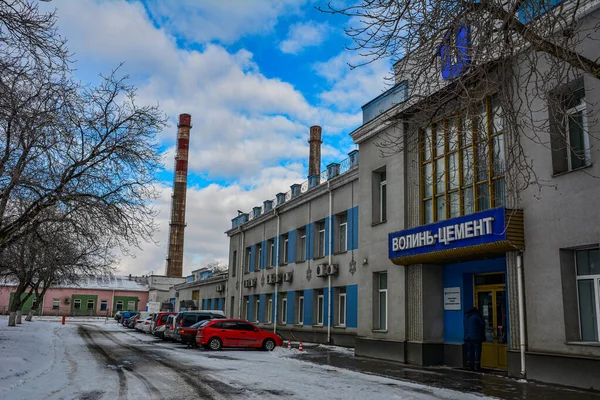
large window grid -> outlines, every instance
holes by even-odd
[[[306,260],[306,228],[304,227],[302,228],[297,230],[297,237],[299,238],[297,248],[297,262],[302,262]]]
[[[596,249],[580,250],[575,252],[575,259],[576,263],[578,302],[579,310],[580,332],[580,337],[582,341],[600,341],[600,251],[597,247]]]
[[[299,325],[303,325],[304,323],[304,296],[299,296],[298,298],[297,317],[297,324]]]
[[[316,258],[321,258],[325,256],[325,246],[326,242],[325,227],[325,221],[321,221],[316,224],[316,241],[317,239],[316,247],[317,251]]]
[[[346,288],[344,287],[339,289],[338,293],[339,293],[337,304],[338,304],[338,326],[345,326],[346,324]]]
[[[317,291],[316,311],[317,317],[317,322],[316,320],[317,325],[323,325],[324,323],[324,295],[322,290]]]
[[[347,226],[348,228],[347,219],[347,212],[342,214],[338,215],[338,219],[339,223],[338,228],[338,244],[337,251],[341,253],[347,251]]]
[[[497,96],[493,95],[486,98],[479,106],[472,109],[459,111],[436,122],[421,132],[421,179],[422,221],[426,224],[504,205],[505,193],[505,157],[502,113]]]
[[[382,272],[374,274],[377,280],[377,313],[376,330],[387,330],[388,324],[388,309],[387,304],[388,304],[387,281],[387,272]]]
[[[287,322],[287,298],[284,296],[288,295],[285,292],[280,294],[282,301],[281,299],[281,303],[280,316],[281,314],[280,323],[282,324],[286,324]]]

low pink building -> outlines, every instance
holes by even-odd
[[[24,306],[23,311],[28,312],[31,308],[41,313],[41,315],[68,315],[72,316],[85,315],[113,315],[118,310],[145,311],[149,290],[146,277],[118,276],[87,276],[81,278],[76,284],[66,285],[58,285],[49,289],[43,299],[36,299],[32,295]],[[7,314],[16,288],[16,283],[0,283],[0,313]]]

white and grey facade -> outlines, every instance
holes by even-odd
[[[468,104],[458,104],[443,113],[428,115],[414,112],[418,104],[402,97],[411,79],[397,75],[397,86],[363,107],[364,123],[350,135],[359,146],[361,161],[359,176],[359,244],[358,248],[359,312],[355,354],[415,364],[464,366],[463,313],[477,304],[486,322],[486,341],[483,345],[482,367],[507,371],[508,375],[567,385],[600,389],[600,214],[595,203],[600,194],[600,129],[593,121],[600,110],[600,81],[583,73],[557,89],[575,103],[558,128],[552,125],[552,108],[540,98],[534,98],[529,118],[549,128],[534,133],[536,140],[519,140],[523,155],[543,185],[522,185],[522,177],[507,170],[512,158],[511,137],[506,134],[508,121],[497,99],[504,89],[499,85],[481,96],[480,111],[467,115]],[[418,146],[407,145],[390,157],[379,157],[381,137],[388,135],[418,138]],[[577,136],[570,149],[555,144],[556,134]],[[515,101],[537,83],[516,81]],[[515,76],[525,76],[518,68],[548,68],[539,57],[537,66],[517,62]],[[589,55],[598,54],[597,41],[590,39],[583,51]],[[480,166],[474,155],[483,143],[487,152]],[[593,31],[585,25],[596,23],[581,18],[581,30]],[[517,120],[527,127],[531,121]]]

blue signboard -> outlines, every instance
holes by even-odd
[[[468,69],[471,63],[471,43],[470,26],[465,26],[461,25],[455,30],[446,35],[439,49],[439,55],[441,59],[441,71],[442,79],[447,80],[453,79],[457,77]]]
[[[433,252],[491,243],[507,240],[507,232],[505,224],[505,208],[497,208],[434,223],[389,234],[389,258],[392,259],[417,255]]]

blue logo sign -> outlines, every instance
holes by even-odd
[[[439,49],[439,54],[441,58],[441,75],[444,80],[449,80],[457,77],[468,69],[471,63],[471,43],[470,26],[459,25],[455,30],[447,33]]]
[[[392,259],[451,249],[490,243],[507,240],[507,235],[505,223],[505,208],[496,208],[485,211],[410,229],[389,234],[389,258]]]

